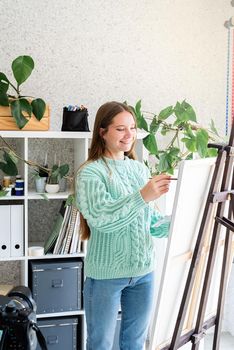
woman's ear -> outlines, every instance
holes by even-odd
[[[102,139],[103,137],[105,132],[105,128],[100,128],[99,130],[99,134]]]

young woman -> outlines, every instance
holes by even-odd
[[[106,103],[99,108],[95,121],[91,146],[88,160],[79,170],[77,178],[77,204],[81,214],[82,239],[88,239],[87,252],[85,263],[84,305],[86,314],[87,330],[87,350],[111,350],[113,342],[118,311],[121,307],[122,312],[119,345],[121,350],[142,350],[144,345],[150,320],[154,295],[154,276],[155,260],[153,247],[152,236],[163,237],[167,236],[169,227],[168,222],[156,228],[155,224],[162,218],[150,205],[149,203],[167,192],[169,188],[170,176],[164,174],[155,176],[151,180],[148,169],[145,165],[135,160],[134,149],[136,137],[136,121],[132,110],[124,104],[113,101]]]

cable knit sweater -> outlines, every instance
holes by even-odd
[[[77,176],[77,205],[87,222],[90,228],[91,234],[87,247],[87,254],[85,260],[85,275],[97,279],[108,279],[113,278],[136,277],[151,272],[154,268],[155,262],[152,235],[159,237],[164,237],[168,235],[169,223],[164,223],[155,229],[154,224],[163,217],[157,212],[147,203],[143,199],[140,193],[140,189],[145,185],[149,178],[149,172],[147,167],[138,161],[126,158],[123,160],[116,160],[105,158],[105,161],[101,159],[87,164],[81,168]]]

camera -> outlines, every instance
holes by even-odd
[[[20,349],[21,350],[35,350],[37,345],[37,339],[42,350],[47,350],[46,342],[36,323],[36,304],[32,297],[30,289],[24,286],[19,286],[14,288],[5,296],[0,294],[0,350]]]

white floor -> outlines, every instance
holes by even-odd
[[[231,333],[222,333],[221,337],[219,350],[234,350],[234,337],[229,334]],[[204,346],[204,350],[212,350],[212,346],[213,338],[212,334],[207,334],[205,338]]]

